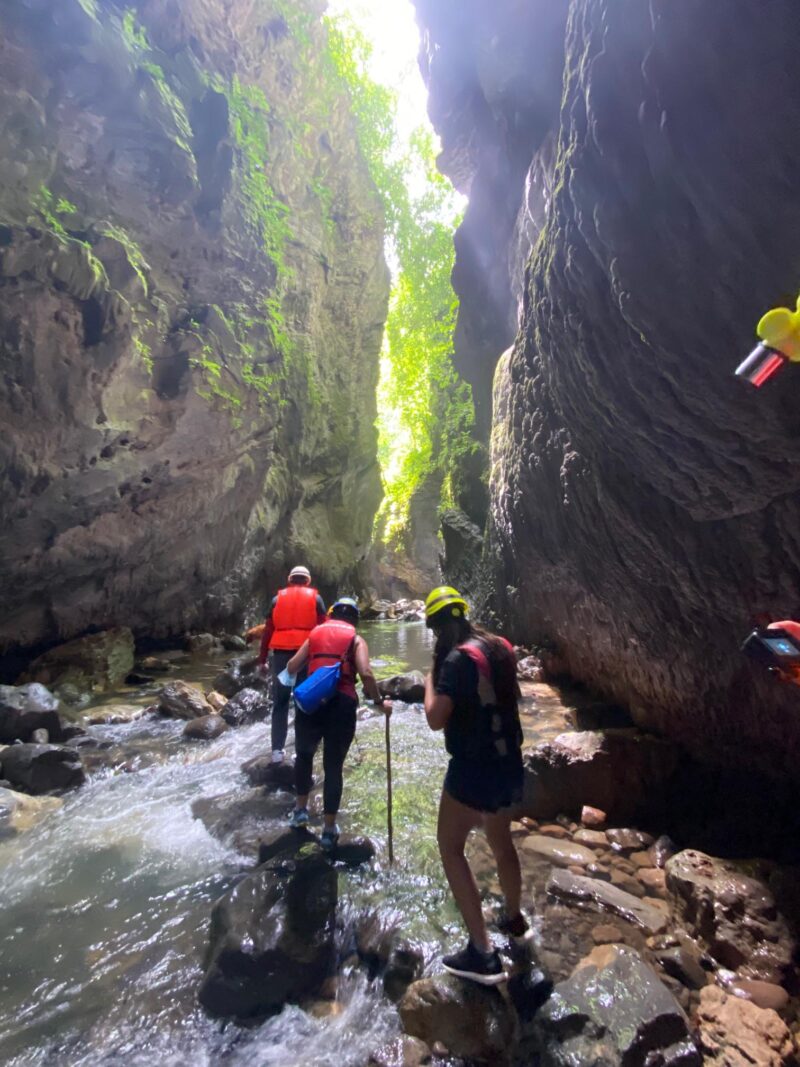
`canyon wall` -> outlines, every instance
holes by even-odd
[[[191,627],[237,624],[297,562],[307,563],[325,590],[354,581],[381,495],[374,425],[378,356],[388,296],[381,204],[359,151],[349,105],[327,60],[320,0],[136,0],[6,0],[0,14],[0,651],[37,647],[94,628],[125,624],[140,635],[163,636]]]
[[[766,308],[795,299],[800,277],[800,200],[795,191],[800,145],[792,135],[800,93],[795,67],[796,5],[789,0],[732,0],[722,12],[701,0],[453,1],[417,0],[433,119],[443,139],[442,168],[473,197],[457,241],[456,283],[462,306],[457,359],[485,414],[495,374],[489,529],[500,607],[517,639],[556,643],[574,676],[630,706],[639,723],[683,742],[703,758],[795,778],[800,749],[800,692],[769,679],[742,656],[738,648],[757,614],[797,618],[800,604],[800,372],[790,368],[758,393],[733,378],[732,371],[753,345],[755,323]],[[514,345],[498,363],[508,343],[511,311],[517,315]]]

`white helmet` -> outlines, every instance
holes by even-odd
[[[311,577],[309,569],[304,566],[294,566],[290,572],[288,577],[290,582],[296,579],[304,579],[307,583],[311,583]]]

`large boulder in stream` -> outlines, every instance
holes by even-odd
[[[188,720],[205,717],[213,713],[213,710],[206,700],[204,694],[198,688],[183,681],[179,680],[168,684],[159,691],[156,698],[159,713],[166,717]]]
[[[51,649],[31,662],[21,680],[25,682],[38,682],[54,688],[70,687],[80,692],[105,691],[119,686],[134,668],[134,639],[131,630],[126,627],[119,627],[75,639]]]
[[[285,760],[277,763],[272,761],[270,754],[256,756],[246,762],[240,767],[252,786],[262,786],[267,792],[294,792],[295,786],[295,773],[293,761]]]
[[[228,725],[234,727],[249,725],[255,722],[263,721],[269,716],[271,709],[270,703],[263,690],[248,687],[241,690],[224,705],[220,714]]]
[[[258,690],[270,697],[272,685],[271,671],[259,669],[257,656],[248,655],[234,658],[227,662],[225,668],[214,678],[214,689],[229,699],[233,697],[244,688]]]
[[[13,788],[35,795],[46,794],[78,787],[86,780],[80,754],[73,747],[44,744],[26,744],[11,745],[0,750],[0,776],[11,784]]]
[[[413,982],[397,1005],[404,1031],[430,1045],[440,1041],[453,1056],[495,1064],[506,1062],[514,1038],[515,1026],[513,1011],[497,989],[485,987],[449,976],[438,976]]]
[[[583,806],[588,805],[602,810],[613,821],[630,821],[659,812],[666,802],[668,787],[679,765],[680,751],[677,746],[632,728],[562,733],[552,741],[542,743],[525,754],[525,789],[520,813],[539,819],[551,819],[562,813],[579,816]]]
[[[535,1026],[539,1042],[541,1067],[570,1067],[577,1064],[599,1067],[644,1067],[651,1064],[663,1067],[700,1067],[702,1060],[691,1039],[688,1020],[679,1003],[637,952],[625,946],[603,946],[603,959],[577,968],[569,979],[556,985],[550,998],[537,1014]]]
[[[789,976],[797,948],[797,942],[790,924],[781,912],[766,877],[759,872],[758,864],[721,860],[695,850],[684,850],[666,861],[666,885],[676,918],[706,949],[710,955],[726,968],[738,971],[740,976],[780,984]]]
[[[54,741],[60,741],[62,737],[62,725],[58,710],[59,703],[56,697],[41,683],[33,682],[18,687],[5,685],[0,686],[0,743],[10,743],[16,741],[30,741],[35,730],[42,729],[47,730],[49,738]]]
[[[199,1000],[212,1014],[242,1018],[262,1016],[278,1011],[285,1004],[309,997],[320,987],[334,962],[334,933],[337,898],[337,875],[327,856],[315,843],[304,844],[294,857],[277,856],[237,884],[215,904],[212,914],[205,974],[199,992]]]
[[[188,740],[213,740],[217,738],[228,729],[228,724],[219,714],[211,714],[188,721],[181,735]]]

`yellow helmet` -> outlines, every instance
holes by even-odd
[[[430,628],[433,624],[432,620],[445,608],[449,609],[447,613],[451,618],[467,618],[468,605],[454,587],[442,586],[434,589],[428,596],[425,603],[425,611],[426,623]]]

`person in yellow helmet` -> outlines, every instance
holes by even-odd
[[[506,977],[499,955],[492,947],[483,916],[477,885],[465,856],[465,843],[472,829],[482,827],[497,863],[498,875],[505,900],[505,916],[498,926],[517,946],[529,940],[532,931],[521,911],[521,876],[519,859],[510,832],[510,806],[521,802],[523,789],[522,734],[518,711],[519,690],[516,675],[516,662],[512,647],[504,638],[492,634],[469,621],[467,603],[453,587],[441,586],[430,592],[425,605],[426,623],[436,634],[433,667],[427,678],[424,705],[429,727],[444,731],[445,744],[450,757],[440,801],[437,836],[444,871],[470,936],[466,949],[443,958],[445,970],[488,986],[501,983]]]

